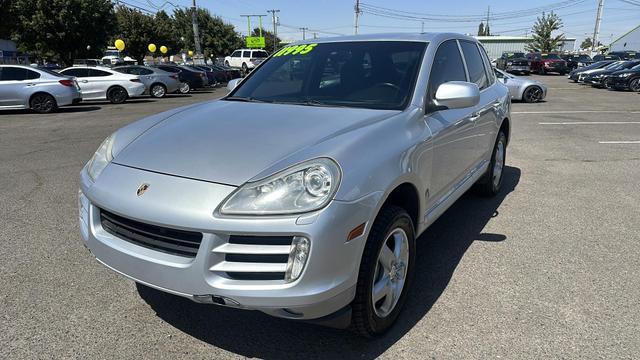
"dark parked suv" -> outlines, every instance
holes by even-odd
[[[585,67],[593,63],[592,59],[589,55],[583,54],[568,54],[566,55],[562,55],[561,58],[566,61],[568,70],[570,71],[574,70],[578,68]]]
[[[611,52],[607,55],[617,56],[622,60],[629,60],[640,59],[640,52],[634,51],[613,51],[615,52]]]
[[[529,62],[523,52],[504,52],[501,57],[497,59],[496,63],[496,67],[501,70],[503,70],[512,73],[516,72],[523,73],[528,75],[530,72]]]
[[[569,72],[567,66],[566,61],[561,58],[557,53],[545,53],[536,52],[527,54],[527,58],[530,63],[530,72],[536,72],[541,75],[553,72],[561,74],[559,75],[564,75]]]

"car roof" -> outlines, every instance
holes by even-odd
[[[426,32],[424,33],[388,33],[372,34],[356,35],[332,37],[317,39],[309,39],[295,42],[291,44],[301,44],[322,43],[341,42],[364,41],[400,41],[423,42],[433,42],[437,43],[449,39],[462,39],[477,42],[477,39],[469,36],[457,33],[447,33],[449,32],[437,33]]]

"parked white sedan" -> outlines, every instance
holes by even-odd
[[[121,73],[104,67],[72,67],[61,70],[60,73],[67,76],[71,76],[76,77],[82,91],[82,100],[102,100],[106,99],[113,103],[122,103],[131,97],[136,97],[141,95],[147,90],[139,76]]]

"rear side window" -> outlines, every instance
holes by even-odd
[[[112,70],[114,70],[121,73],[130,74],[136,74],[137,72],[138,71],[134,68],[116,68]]]
[[[440,45],[436,53],[430,75],[428,95],[430,99],[434,99],[436,91],[441,84],[452,81],[467,81],[464,67],[457,42],[454,40],[448,40]]]
[[[96,69],[89,69],[89,76],[94,77],[100,77],[111,76],[112,74],[108,72]]]
[[[481,90],[488,86],[488,80],[484,64],[480,53],[477,46],[473,43],[468,41],[459,41],[462,48],[466,63],[469,74],[470,82],[476,83]]]
[[[80,78],[89,76],[89,72],[88,69],[84,68],[74,68],[62,71],[61,72],[62,74],[68,76],[72,76]]]
[[[153,74],[153,71],[149,69],[143,68],[139,68],[139,74],[142,75],[148,75]]]
[[[0,80],[5,81],[18,81],[27,79],[27,70],[23,68],[15,67],[2,67],[0,74]]]
[[[252,51],[252,53],[251,57],[254,58],[264,58],[268,57],[268,56],[267,52],[260,50],[256,51]]]
[[[40,78],[41,74],[35,71],[26,69],[27,74],[26,75],[26,79],[36,79]]]
[[[160,67],[158,67],[162,70],[173,73],[179,73],[181,70],[177,68],[170,67],[166,67],[162,66]]]

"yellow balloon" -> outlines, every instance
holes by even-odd
[[[148,45],[148,50],[153,53],[154,52],[156,51],[156,45],[152,43]]]
[[[188,53],[189,56],[193,56],[193,51],[189,50]]]
[[[163,54],[166,54],[168,50],[166,46],[162,46],[161,45],[160,50]]]
[[[125,44],[123,40],[119,39],[118,38],[115,42],[115,46],[119,51],[123,51],[125,48]]]

